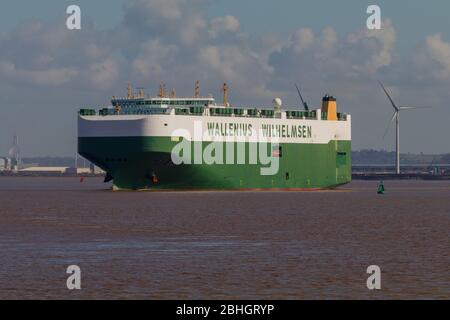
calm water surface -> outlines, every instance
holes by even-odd
[[[111,298],[166,299],[233,299],[309,299],[376,298],[413,299],[450,298],[450,182],[386,181],[387,195],[376,195],[377,182],[356,182],[334,191],[312,192],[111,192],[100,178],[86,178],[82,184],[77,178],[22,178],[0,177],[0,299],[26,298],[89,299]],[[82,291],[69,291],[66,287],[66,267],[72,264],[79,265],[82,271]],[[374,292],[366,289],[366,267],[375,264],[382,269],[382,290]]]

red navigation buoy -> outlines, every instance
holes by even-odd
[[[80,183],[83,183],[84,181],[84,177],[80,177]]]

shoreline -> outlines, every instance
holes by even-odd
[[[450,180],[450,175],[441,175],[414,173],[406,173],[398,175],[393,173],[376,173],[372,174],[360,173],[352,173],[352,180],[400,180],[398,181],[407,180],[414,180],[437,181],[446,181]],[[48,174],[36,173],[14,173],[0,172],[0,177],[18,178],[22,178],[26,177],[31,178],[40,178],[44,177],[49,178],[100,178],[105,177],[105,174],[91,174],[93,173],[86,174],[46,173]]]

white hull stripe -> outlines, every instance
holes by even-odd
[[[116,115],[112,116],[79,116],[78,121],[78,137],[136,137],[140,136],[149,137],[185,137],[190,140],[217,141],[276,141],[282,143],[302,143],[325,144],[332,140],[351,141],[351,119],[349,115],[346,121],[311,120],[293,119],[260,118],[242,117],[197,116],[179,115],[147,115],[143,116],[129,115]]]

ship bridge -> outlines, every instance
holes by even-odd
[[[112,99],[111,102],[112,106],[117,107],[135,107],[148,106],[166,108],[170,106],[178,106],[183,107],[198,106],[207,107],[211,105],[215,105],[215,99],[211,97],[196,98],[184,97],[176,98],[154,97],[150,97],[148,98],[135,98],[127,99],[129,98],[117,99]]]
[[[198,81],[197,80],[193,97],[177,97],[175,90],[172,90],[170,94],[166,93],[165,85],[161,85],[157,96],[152,97],[144,94],[141,88],[136,95],[134,94],[129,84],[126,97],[120,98],[113,97],[111,101],[111,106],[102,108],[97,112],[95,109],[89,108],[80,109],[79,115],[84,116],[93,116],[97,115],[101,116],[124,115],[149,115],[156,114],[210,116],[233,117],[270,118],[293,119],[326,120],[347,121],[348,115],[344,113],[337,113],[336,98],[326,95],[323,99],[321,109],[300,111],[299,112],[298,107],[286,108],[281,109],[281,99],[276,97],[273,101],[274,105],[271,107],[232,107],[228,101],[228,87],[225,83],[222,88],[223,96],[223,103],[217,103],[212,96],[206,97],[200,96],[200,90]]]

